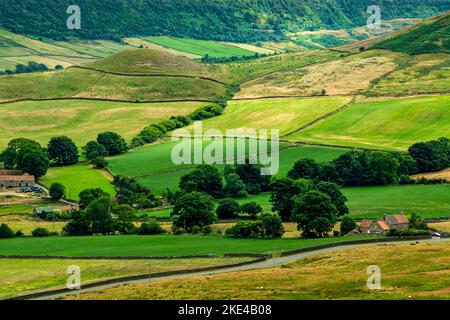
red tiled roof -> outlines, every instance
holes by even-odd
[[[377,221],[378,225],[384,230],[382,231],[388,231],[390,228],[386,222],[382,220],[378,220],[380,221]]]
[[[372,221],[370,220],[364,220],[361,222],[359,227],[362,228],[369,228],[372,223]]]
[[[405,224],[409,223],[408,219],[402,214],[396,214],[398,215],[394,215],[394,219],[396,220],[398,224]]]

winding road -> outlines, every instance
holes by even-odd
[[[65,296],[107,289],[123,285],[126,285],[142,283],[185,278],[189,277],[213,275],[217,274],[258,269],[270,267],[296,261],[307,257],[323,253],[327,253],[364,247],[369,246],[388,244],[392,244],[393,242],[380,242],[376,244],[371,243],[365,244],[344,245],[302,253],[282,257],[278,257],[260,262],[236,267],[227,267],[220,269],[195,273],[189,273],[166,276],[130,281],[123,281],[115,283],[97,286],[84,289],[56,294],[51,294],[32,299],[29,300],[44,300],[60,298]],[[423,243],[449,242],[450,238],[444,239],[438,238],[434,238],[429,240],[421,240],[416,242]],[[395,242],[397,244],[406,244],[417,241],[403,241]]]

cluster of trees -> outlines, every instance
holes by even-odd
[[[48,66],[42,63],[38,63],[33,61],[29,61],[27,65],[21,64],[17,64],[15,68],[15,70],[10,70],[8,69],[4,71],[0,71],[0,75],[22,74],[23,73],[44,72],[49,70]],[[65,68],[61,65],[56,65],[54,70],[61,70]]]
[[[232,62],[245,61],[257,59],[270,56],[271,54],[268,54],[256,53],[253,55],[234,56],[228,57],[212,57],[207,54],[201,58],[201,61],[205,63],[228,63]],[[275,53],[276,54],[272,54],[273,55],[277,54]]]
[[[20,231],[14,232],[7,224],[3,223],[0,226],[0,239],[4,239],[16,237],[22,237],[23,235],[24,234]]]
[[[216,212],[218,219],[232,219],[236,218],[239,213],[248,214],[252,219],[256,219],[258,215],[262,213],[263,209],[260,205],[253,201],[240,205],[236,200],[229,198],[225,198],[227,199],[220,200],[217,207]]]
[[[154,208],[161,205],[161,201],[156,198],[149,188],[145,187],[140,184],[133,178],[126,177],[122,176],[114,176],[114,183],[117,193],[115,197],[119,205],[129,205],[135,208],[142,209]]]
[[[226,234],[234,237],[249,238],[280,238],[285,233],[281,218],[275,214],[264,214],[256,221],[241,221],[236,224],[232,227],[226,230]]]
[[[410,181],[409,175],[425,172],[439,171],[450,166],[450,139],[446,138],[441,138],[433,141],[416,143],[409,148],[407,153],[395,152],[369,151],[351,151],[344,154],[329,163],[319,164],[310,159],[302,159],[295,163],[294,167],[289,171],[288,176],[293,179],[303,178],[318,181],[332,181],[344,186],[387,185],[387,184],[406,183]]]

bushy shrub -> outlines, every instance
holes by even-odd
[[[264,232],[264,236],[270,238],[280,238],[285,233],[281,218],[276,214],[265,214],[261,217],[261,221],[263,225]]]
[[[353,218],[349,216],[346,216],[342,219],[340,229],[340,233],[343,235],[347,234],[353,230],[357,227],[357,225],[354,219],[355,218]]]
[[[155,235],[162,234],[166,233],[166,229],[165,231],[156,220],[152,220],[150,221],[142,224],[139,229],[138,232],[139,235]]]
[[[240,206],[235,200],[231,199],[224,199],[220,201],[218,206],[216,210],[217,217],[220,219],[233,219],[240,210]]]
[[[253,201],[253,202],[246,203],[241,206],[241,212],[244,213],[248,214],[254,219],[256,219],[257,215],[261,213],[263,209],[262,208],[260,205]]]
[[[255,238],[264,236],[264,226],[262,221],[241,221],[237,223],[237,224],[230,228],[226,230],[226,234],[231,236],[245,238]]]
[[[173,120],[165,120],[159,123],[167,128],[167,131],[171,131],[177,128],[177,123]]]
[[[141,138],[143,137],[138,136],[133,138],[130,144],[130,148],[136,148],[145,144],[145,141]]]
[[[391,229],[391,230],[390,229],[386,235],[386,236],[391,237],[397,237],[412,236],[429,235],[431,234],[430,231],[426,230],[406,229],[407,230]]]
[[[107,167],[108,163],[109,162],[102,157],[98,157],[94,159],[91,162],[94,167],[94,168],[99,169],[103,169]]]
[[[38,227],[32,231],[32,236],[35,237],[47,237],[51,235],[51,234],[47,229],[40,227]]]
[[[146,143],[152,143],[158,140],[163,134],[161,131],[154,127],[151,126],[149,127],[144,128],[144,130],[140,132],[139,137]]]
[[[2,223],[0,226],[0,238],[10,238],[14,237],[14,233],[10,227],[6,224]]]

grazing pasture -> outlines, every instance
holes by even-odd
[[[99,133],[105,131],[115,131],[128,140],[135,136],[146,126],[169,118],[173,115],[187,115],[206,104],[195,102],[160,103],[131,103],[79,100],[60,100],[56,101],[39,101],[19,102],[11,104],[0,105],[0,148],[5,147],[10,140],[19,137],[31,138],[43,144],[47,144],[51,137],[65,135],[74,140],[80,147],[91,140],[95,140]]]
[[[447,243],[435,244],[421,244],[413,245],[407,244],[392,244],[384,246],[372,246],[311,256],[288,264],[265,269],[206,276],[197,276],[181,281],[177,280],[129,285],[104,290],[66,297],[66,299],[91,299],[108,300],[123,299],[136,300],[143,299],[147,300],[184,299],[194,300],[211,299],[238,299],[265,300],[288,299],[296,300],[357,299],[367,300],[414,299],[450,299],[449,289],[450,283],[448,265],[450,251]],[[367,288],[367,268],[371,265],[378,265],[382,271],[381,290],[371,290]]]
[[[115,191],[113,186],[109,181],[105,173],[99,170],[93,169],[88,164],[77,164],[77,165],[58,167],[51,167],[43,178],[41,178],[40,182],[49,188],[53,182],[58,182],[64,185],[66,189],[66,198],[68,199],[77,200],[80,192],[86,189],[93,188],[100,188],[112,195],[115,195]]]
[[[217,258],[201,259],[197,258],[195,259],[159,260],[72,260],[40,259],[27,260],[19,259],[0,259],[0,285],[2,289],[0,293],[0,299],[10,298],[19,295],[27,294],[37,291],[54,288],[65,288],[67,280],[67,267],[74,265],[80,267],[82,278],[82,285],[93,281],[141,274],[180,270],[237,263],[249,260],[249,258]]]
[[[450,137],[450,96],[431,96],[427,97],[418,97],[372,102],[365,102],[354,104],[335,115],[318,123],[307,129],[286,137],[287,140],[296,141],[304,141],[336,145],[394,150],[405,150],[415,142],[432,140],[441,137]]]

